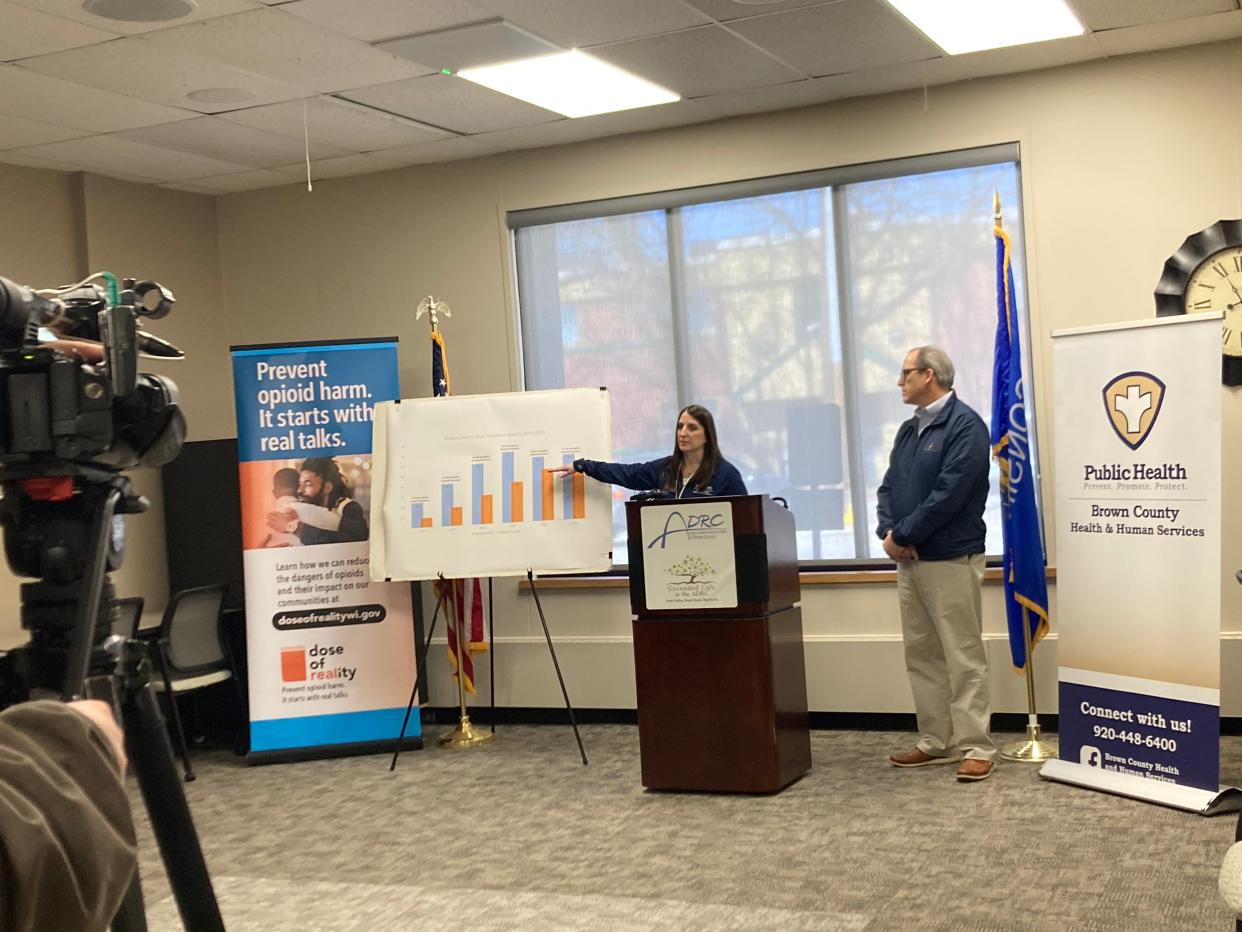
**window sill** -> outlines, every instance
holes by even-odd
[[[822,571],[805,571],[800,574],[800,583],[804,587],[851,585],[892,584],[896,579],[896,569],[877,569],[870,570],[826,572]],[[629,575],[600,576],[542,577],[538,579],[539,591],[567,590],[629,589]],[[994,584],[1002,581],[1001,568],[993,567],[985,570],[984,583]],[[1056,581],[1056,568],[1050,566],[1046,568],[1046,579]],[[529,591],[531,587],[528,580],[522,579],[519,584],[519,591]]]

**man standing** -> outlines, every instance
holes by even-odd
[[[983,515],[988,492],[989,432],[982,419],[953,393],[954,366],[942,349],[926,346],[913,349],[906,355],[898,382],[904,403],[916,405],[914,417],[902,424],[897,434],[886,474],[878,490],[878,532],[886,554],[896,562],[906,664],[912,688],[920,737],[914,749],[892,755],[889,762],[900,768],[961,761],[956,778],[964,782],[989,778],[997,748],[989,734],[989,689],[987,660],[982,638],[981,590],[986,533]]]

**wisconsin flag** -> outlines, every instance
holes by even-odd
[[[472,654],[487,649],[480,579],[476,578],[450,580],[442,596],[447,623],[447,647],[454,680],[461,674],[465,690],[472,694],[476,694]],[[434,398],[450,396],[451,385],[444,342],[439,330],[433,329],[431,333],[432,347],[432,385]],[[463,632],[466,642],[466,649],[462,654],[462,670],[458,670],[458,630]],[[435,585],[438,594],[440,589],[438,580]]]
[[[996,249],[996,282],[998,318],[995,343],[991,435],[993,454],[999,465],[1002,508],[1004,592],[1012,659],[1017,669],[1025,668],[1027,661],[1023,625],[1029,623],[1032,647],[1048,632],[1049,618],[1041,524],[1035,496],[1036,471],[1031,452],[1021,352],[1009,238],[998,222],[994,229]]]

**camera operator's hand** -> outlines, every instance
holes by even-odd
[[[127,758],[124,746],[124,736],[109,704],[99,700],[85,699],[67,703],[68,708],[90,720],[106,737],[119,764],[123,776],[127,767]]]
[[[67,339],[54,339],[39,345],[59,350],[67,355],[74,356],[86,363],[96,364],[104,362],[104,348],[101,344],[90,341]]]

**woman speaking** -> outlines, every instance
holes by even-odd
[[[669,492],[675,497],[746,495],[747,491],[739,471],[720,455],[713,416],[709,410],[693,403],[680,411],[677,422],[674,448],[671,456],[643,463],[626,464],[577,459],[570,465],[552,468],[551,472],[564,476],[572,472],[580,472],[597,480],[641,491],[658,489]]]

